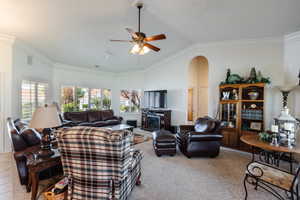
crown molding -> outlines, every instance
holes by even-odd
[[[16,39],[17,38],[11,35],[5,34],[0,33],[0,41],[9,42],[7,43],[13,44],[14,44],[14,43]]]
[[[54,64],[54,69],[61,70],[65,70],[69,71],[70,70],[78,72],[88,73],[92,73],[103,76],[107,76],[107,75],[111,76],[115,76],[117,74],[113,72],[101,71],[100,70],[86,67],[75,66],[62,63],[57,62],[55,63]]]
[[[182,50],[178,51],[162,60],[161,60],[146,68],[144,68],[144,71],[147,71],[165,64],[179,57],[185,56],[185,55],[189,58],[188,61],[189,63],[192,58],[193,58],[198,55],[199,55],[199,50],[210,47],[227,46],[234,46],[247,45],[265,43],[269,43],[282,44],[283,46],[284,41],[284,37],[280,36],[281,37],[273,37],[261,38],[251,39],[231,40],[219,41],[213,42],[201,43],[197,43],[193,45],[189,46]],[[203,57],[207,55],[203,55],[200,53]]]

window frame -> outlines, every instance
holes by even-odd
[[[120,92],[119,101],[120,105],[119,108],[120,113],[124,114],[128,113],[126,114],[138,114],[140,113],[142,108],[141,109],[142,95],[142,89],[121,89]],[[129,109],[130,107],[129,111],[122,111],[121,108],[122,104],[121,100],[122,96],[122,91],[129,91],[130,93],[130,98],[128,99],[129,101]],[[132,93],[133,91],[137,91],[138,93],[140,103],[138,108],[137,111],[132,111],[132,108],[134,105],[132,101]]]
[[[44,97],[45,99],[43,103],[45,104],[48,102],[49,98],[49,83],[46,81],[35,80],[29,79],[23,79],[21,80],[20,95],[20,99],[21,111],[20,109],[21,115],[21,119],[25,120],[29,120],[31,119],[33,114],[38,107],[42,105],[39,105],[39,85],[44,85],[45,87],[45,95]],[[23,84],[25,84],[25,83],[30,85],[33,84],[34,84],[34,103],[30,102],[30,103],[35,105],[31,106],[31,116],[27,118],[24,117],[23,108],[24,108],[23,101]]]
[[[77,88],[86,89],[88,90],[88,106],[86,110],[90,110],[95,109],[95,108],[92,108],[91,99],[92,96],[91,93],[92,90],[100,90],[101,94],[100,101],[100,109],[98,109],[96,108],[98,110],[108,110],[103,108],[103,98],[104,96],[103,91],[105,90],[109,90],[111,95],[110,96],[110,100],[112,103],[112,89],[102,88],[88,87],[84,87],[73,85],[69,85],[65,84],[67,85],[61,85],[60,87],[60,91],[62,91],[64,87],[65,88],[73,88],[73,93],[74,97],[73,97],[75,102],[78,101],[78,96],[76,94],[76,90]],[[63,107],[64,104],[62,100],[62,92],[60,92],[60,106]],[[112,108],[112,105],[110,102],[110,108],[107,109],[110,109]],[[85,110],[78,110],[78,112],[80,112],[85,111]],[[62,108],[62,112],[64,112],[63,109],[64,108]]]

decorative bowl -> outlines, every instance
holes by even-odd
[[[251,100],[257,100],[257,99],[259,95],[259,93],[254,91],[250,92],[249,91],[248,96],[249,96]]]

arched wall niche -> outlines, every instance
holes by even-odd
[[[202,117],[208,115],[208,93],[209,79],[208,81],[209,73],[209,65],[208,60],[206,57],[202,56],[195,56],[190,62],[188,69],[188,103],[187,120],[190,122],[194,122],[198,117]]]

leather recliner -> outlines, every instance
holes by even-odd
[[[19,119],[14,121],[10,118],[7,118],[8,135],[11,141],[14,154],[15,162],[16,160],[16,165],[21,185],[27,185],[28,181],[28,173],[27,160],[25,155],[33,152],[37,152],[40,148],[40,144],[41,138],[40,134],[34,129],[28,128],[26,124],[22,123]],[[62,166],[58,165],[53,167],[48,170],[42,171],[39,175],[39,179],[45,179],[62,173]]]
[[[221,122],[212,118],[208,117],[205,117],[196,119],[195,125],[180,125],[178,132],[176,136],[179,148],[183,154],[189,158],[194,157],[215,157],[219,155],[221,141],[223,137],[220,133],[220,128]]]

